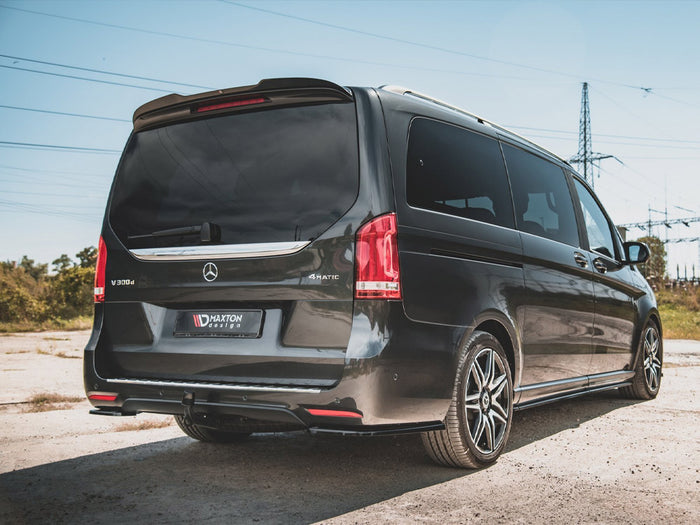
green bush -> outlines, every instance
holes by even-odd
[[[53,317],[60,319],[72,319],[76,317],[89,315],[93,307],[93,289],[94,269],[76,266],[65,268],[56,275],[50,278],[48,292],[45,301],[49,308]]]
[[[4,264],[0,268],[0,321],[12,322],[35,321],[43,321],[47,315],[47,309],[43,297],[47,286],[42,278],[38,281],[21,267],[14,267]]]
[[[76,255],[80,262],[76,264],[65,254],[52,262],[56,275],[48,275],[48,264],[37,264],[32,260],[25,256],[18,262],[9,261],[0,263],[0,323],[11,324],[19,326],[43,326],[48,320],[53,324],[91,315],[93,305],[93,290],[94,268],[96,251],[94,247],[87,247]]]

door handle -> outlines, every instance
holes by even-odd
[[[583,254],[576,252],[574,254],[574,259],[575,261],[580,267],[585,268],[588,266],[588,262],[586,257]]]
[[[606,273],[608,270],[608,268],[604,261],[598,258],[594,259],[593,264],[597,271],[601,273]]]

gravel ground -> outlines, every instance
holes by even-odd
[[[515,413],[508,449],[494,466],[476,472],[434,466],[424,454],[418,437],[347,438],[291,433],[255,436],[243,443],[231,445],[202,444],[185,437],[166,416],[140,415],[133,419],[88,416],[88,401],[71,402],[70,397],[84,397],[80,358],[88,332],[0,335],[0,523],[170,523],[174,522],[249,523],[348,523],[387,522],[466,523],[470,522],[523,523],[700,523],[700,341],[665,341],[665,372],[660,395],[651,402],[624,400],[614,391]],[[58,401],[56,410],[32,412],[39,405],[28,402],[35,394],[65,395],[70,401]]]

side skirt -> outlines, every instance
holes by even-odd
[[[579,391],[559,395],[555,395],[544,398],[535,399],[514,405],[513,410],[518,411],[555,402],[563,400],[570,399],[597,392],[611,390],[630,385],[632,381],[625,381],[591,388],[586,388]]]

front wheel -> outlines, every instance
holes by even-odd
[[[462,348],[456,376],[452,399],[445,421],[445,430],[422,433],[422,439],[428,455],[437,463],[449,466],[472,468],[481,468],[494,463],[505,447],[509,435],[512,419],[512,379],[506,355],[499,341],[489,333],[476,331]]]
[[[651,318],[646,324],[641,334],[635,371],[635,375],[631,385],[623,388],[622,393],[628,397],[635,399],[647,400],[655,398],[659,391],[662,374],[663,350],[662,340],[660,336],[658,326]]]

